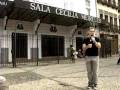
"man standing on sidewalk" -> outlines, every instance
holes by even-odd
[[[88,32],[88,36],[84,39],[82,47],[85,54],[86,64],[88,79],[88,89],[92,88],[96,89],[94,88],[97,88],[98,79],[98,75],[99,61],[99,53],[98,52],[100,47],[101,49],[101,44],[99,38],[97,37],[95,37],[95,28],[91,27],[90,27]]]
[[[118,66],[120,62],[120,48],[118,49],[118,56],[119,56],[119,58],[117,62]],[[119,46],[120,47],[120,46]]]

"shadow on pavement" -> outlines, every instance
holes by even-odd
[[[14,73],[6,74],[2,75],[5,76],[7,80],[9,85],[11,85],[23,83],[25,82],[39,80],[43,78],[43,77],[38,74],[31,72],[21,72],[19,73]]]

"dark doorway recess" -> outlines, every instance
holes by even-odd
[[[64,56],[64,37],[62,36],[48,35],[42,35],[42,57],[53,56]]]
[[[83,39],[85,38],[81,37],[76,37],[76,50],[78,51],[80,48],[82,50]]]
[[[14,56],[17,58],[27,58],[27,53],[28,49],[27,51],[28,47],[28,43],[27,42],[28,38],[27,34],[23,33],[12,33],[12,50],[13,54],[16,54]]]

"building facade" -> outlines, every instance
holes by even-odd
[[[96,18],[96,1],[94,0],[84,0],[80,1],[77,3],[73,2],[73,0],[66,0],[62,1],[56,0],[43,0],[39,1],[35,0],[4,0],[0,1],[0,63],[2,64],[7,63],[11,63],[22,62],[22,60],[30,61],[31,60],[36,60],[47,58],[58,58],[62,57],[66,58],[69,57],[69,48],[72,43],[77,50],[81,47],[82,43],[82,39],[84,35],[84,34],[87,30],[87,28],[91,26],[95,26],[96,23],[100,23],[101,21],[100,19]],[[82,7],[77,7],[80,6]]]
[[[110,56],[118,53],[118,46],[120,45],[119,40],[119,36],[120,30],[119,26],[120,26],[118,8],[118,1],[120,0],[97,0],[97,15],[100,19],[101,17],[102,23],[99,25],[100,29],[100,33],[102,46],[101,51],[101,56],[104,57]]]

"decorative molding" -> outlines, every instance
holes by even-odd
[[[116,5],[116,2],[111,3],[113,2],[109,2],[106,0],[97,0],[98,3],[105,5],[114,9],[118,9],[120,7]]]
[[[24,28],[22,23],[18,23],[17,26],[17,30],[23,30]]]
[[[57,32],[57,29],[55,25],[51,25],[50,30],[52,32]]]

